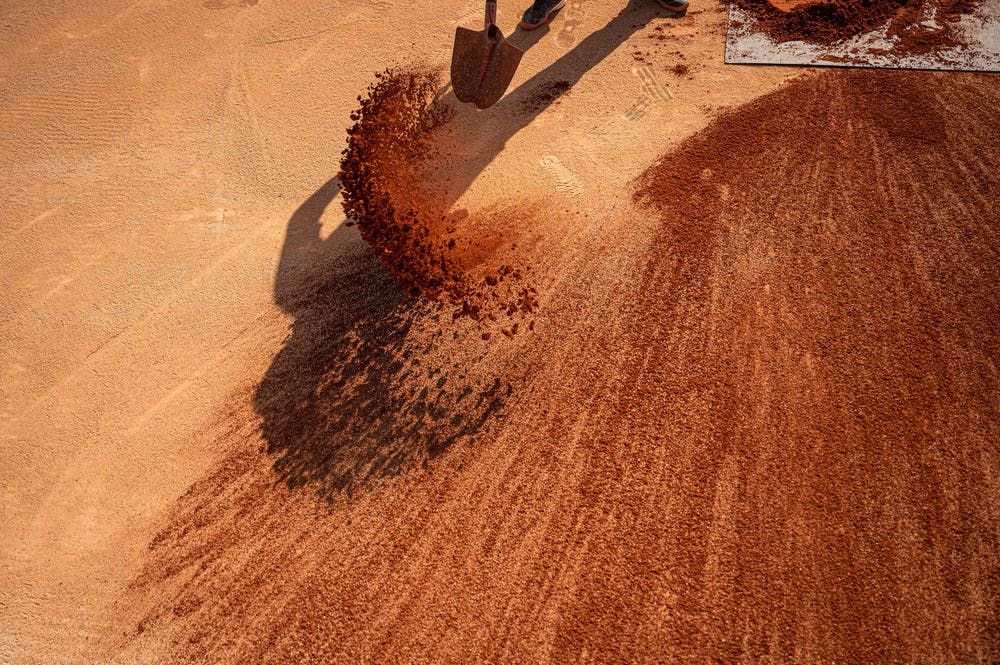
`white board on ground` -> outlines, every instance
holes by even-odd
[[[797,41],[777,42],[762,30],[752,14],[731,3],[724,61],[728,64],[758,64],[888,68],[1000,72],[1000,2],[988,0],[979,5],[974,13],[962,16],[957,26],[966,44],[927,53],[903,53],[897,39],[888,36],[889,22],[873,31],[855,36],[832,45],[820,45]],[[934,28],[935,16],[926,16],[924,25]]]

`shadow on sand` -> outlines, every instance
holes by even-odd
[[[628,4],[603,27],[580,40],[573,48],[501,98],[494,106],[480,111],[472,105],[459,103],[447,85],[442,91],[441,98],[457,111],[449,125],[457,129],[459,143],[477,146],[467,157],[452,160],[447,169],[448,190],[445,194],[446,202],[453,203],[464,193],[480,174],[501,152],[510,138],[526,127],[559,97],[544,94],[554,82],[570,89],[578,83],[588,71],[600,63],[633,35],[655,19],[676,20],[652,0],[629,0]],[[519,27],[509,36],[508,41],[526,52],[548,34],[550,24],[529,32]]]
[[[319,218],[340,189],[336,179],[329,181],[300,206],[290,220],[275,283],[275,301],[295,318],[290,334],[256,390],[252,403],[261,419],[261,432],[278,478],[292,488],[309,486],[326,498],[363,489],[382,479],[422,465],[462,438],[474,438],[492,415],[501,409],[512,388],[498,380],[474,382],[452,364],[427,362],[437,343],[432,333],[410,336],[415,324],[433,317],[433,306],[414,300],[397,285],[391,274],[358,242],[354,233],[342,225],[327,239],[321,240]]]

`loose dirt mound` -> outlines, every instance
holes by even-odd
[[[187,493],[152,547],[135,591],[148,610],[142,625],[125,637],[124,655],[166,652],[164,660],[234,662],[501,660],[635,662],[653,653],[666,662],[832,662],[997,661],[998,458],[997,376],[1000,258],[997,189],[1000,86],[994,76],[865,71],[809,76],[723,117],[651,168],[637,185],[636,199],[659,218],[652,238],[613,240],[594,252],[619,253],[623,280],[597,301],[593,283],[560,307],[575,323],[548,326],[517,354],[539,369],[487,416],[489,434],[474,446],[456,443],[428,474],[402,476],[398,483],[331,512],[275,480],[270,458],[252,451],[246,423],[220,421],[221,436],[232,428],[232,457]],[[333,407],[351,406],[356,428],[392,415],[375,374],[369,391],[342,396],[335,380],[325,395]],[[427,359],[406,337],[400,357],[423,362],[399,378],[394,392],[428,398]],[[566,290],[593,280],[593,262],[561,275]],[[443,337],[434,362],[468,348],[468,341]],[[389,455],[420,434],[404,426]]]
[[[998,188],[1000,85],[995,77],[892,72],[851,71],[808,77],[726,115],[650,169],[637,185],[636,200],[656,211],[663,222],[649,251],[645,273],[622,310],[628,321],[618,383],[595,384],[594,402],[606,402],[606,421],[582,437],[594,444],[590,504],[608,506],[615,525],[602,534],[582,530],[561,534],[560,543],[587,537],[570,601],[560,609],[559,639],[552,651],[569,663],[588,653],[608,662],[627,662],[652,652],[667,662],[891,662],[996,660],[997,521],[997,375],[1000,263]]]
[[[439,151],[433,139],[433,131],[449,120],[450,110],[436,98],[441,85],[438,71],[417,70],[389,71],[379,74],[352,118],[356,123],[348,130],[348,145],[343,154],[339,177],[342,184],[345,214],[357,223],[360,232],[411,295],[421,295],[438,302],[458,305],[454,317],[467,316],[481,321],[532,313],[537,307],[536,290],[523,282],[523,271],[505,263],[490,265],[476,249],[489,244],[460,234],[459,227],[475,229],[475,219],[449,210],[450,204],[427,164],[447,162],[448,155]],[[526,325],[514,321],[504,331],[510,336]]]
[[[798,5],[785,12],[767,0],[736,0],[738,6],[748,12],[758,20],[758,26],[777,41],[799,40],[815,44],[832,44],[873,30],[890,21],[888,36],[902,38],[900,48],[909,53],[917,53],[955,46],[960,41],[954,23],[963,14],[971,12],[978,3],[974,0],[829,0]],[[936,18],[937,25],[923,24],[932,15]]]

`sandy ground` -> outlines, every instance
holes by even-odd
[[[722,65],[726,9],[696,5],[684,20],[665,19],[655,4],[634,0],[625,8],[581,0],[542,31],[514,37],[528,49],[507,101],[454,122],[455,206],[518,237],[542,301],[533,333],[482,340],[480,325],[404,295],[343,219],[335,177],[351,110],[377,70],[418,59],[445,65],[454,25],[479,21],[477,2],[154,2],[10,2],[0,9],[0,223],[2,227],[0,659],[6,662],[228,662],[364,660],[673,661],[990,662],[998,653],[998,300],[997,191],[1000,79],[987,75],[826,73]],[[532,104],[547,81],[569,81],[572,91],[551,105]],[[501,6],[500,25],[510,31],[522,7]]]

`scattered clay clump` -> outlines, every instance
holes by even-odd
[[[527,97],[521,104],[521,109],[522,113],[533,113],[555,104],[560,98],[569,93],[572,86],[570,82],[565,80],[557,80],[544,83],[540,85],[531,93]]]
[[[343,152],[339,176],[343,191],[343,207],[350,221],[356,223],[363,239],[392,271],[400,285],[412,295],[455,307],[454,318],[469,317],[482,322],[534,313],[538,305],[535,288],[523,284],[523,272],[505,263],[491,269],[479,255],[474,262],[467,260],[479,250],[473,238],[456,239],[455,230],[463,216],[449,211],[449,203],[422,174],[421,166],[429,160],[444,160],[433,142],[432,132],[450,119],[451,111],[436,99],[440,84],[438,71],[411,70],[403,71],[388,70],[378,75],[351,118],[355,123],[348,131],[348,146]],[[553,83],[548,89],[563,92],[570,87],[567,81]]]
[[[404,74],[387,71],[376,75],[376,82],[369,87],[367,99],[358,98],[362,105],[350,118],[356,122],[348,131],[348,145],[343,154],[339,176],[343,191],[343,205],[347,217],[357,223],[363,239],[371,245],[403,287],[413,295],[425,294],[432,299],[451,289],[460,278],[446,255],[430,236],[429,230],[420,220],[416,201],[403,199],[412,190],[404,186],[412,172],[410,167],[427,148],[430,130],[445,119],[444,112],[430,106],[439,83],[436,73],[411,71]]]
[[[670,39],[672,37],[670,35],[666,34],[664,24],[660,23],[655,26],[652,34],[648,37],[654,39],[661,41],[665,41]],[[672,23],[667,25],[672,28]]]
[[[682,77],[686,76],[689,72],[689,68],[686,64],[682,63],[678,63],[671,68],[671,72],[678,77]]]
[[[825,0],[796,5],[786,11],[777,7],[769,0],[736,0],[739,7],[756,18],[758,27],[779,42],[798,40],[814,44],[829,45],[876,29],[889,22],[888,37],[899,37],[898,49],[911,53],[921,53],[952,47],[961,43],[955,24],[961,15],[971,12],[976,5],[976,0]],[[933,14],[936,23],[927,23],[926,19]]]

